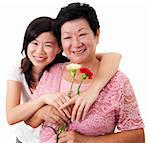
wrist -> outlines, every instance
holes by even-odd
[[[95,89],[96,92],[97,90],[98,94],[103,88],[106,84],[107,83],[103,83],[105,82],[100,80],[97,80],[93,81],[91,88],[94,89]]]
[[[44,115],[40,113],[42,112],[40,110],[35,113],[35,118],[39,120],[41,122],[45,121],[44,120]]]
[[[41,122],[45,121],[45,117],[47,116],[45,116],[49,110],[49,105],[45,105],[43,106],[36,112],[34,116],[35,116],[35,119],[37,119]]]
[[[41,104],[44,105],[48,103],[46,103],[47,95],[48,94],[45,94],[39,97],[39,99]]]

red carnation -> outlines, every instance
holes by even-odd
[[[80,72],[86,74],[90,80],[91,79],[92,79],[93,74],[89,69],[85,68],[80,68]]]

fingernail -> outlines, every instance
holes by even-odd
[[[77,124],[79,121],[79,119],[76,119]]]
[[[71,121],[73,122],[74,121],[71,117]]]

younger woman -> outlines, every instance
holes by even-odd
[[[22,59],[20,67],[16,67],[10,70],[10,74],[8,78],[7,87],[6,110],[7,116],[7,120],[10,125],[17,123],[19,123],[17,127],[17,142],[28,143],[35,143],[39,142],[39,128],[34,129],[27,125],[22,122],[30,118],[36,112],[42,107],[47,104],[47,100],[53,100],[53,93],[49,93],[44,95],[40,97],[35,100],[30,100],[42,75],[45,70],[49,70],[51,66],[57,63],[69,61],[66,57],[62,56],[62,49],[58,45],[57,41],[53,33],[53,29],[55,20],[48,17],[40,17],[33,20],[29,25],[25,33],[23,44],[22,53],[25,53],[25,57],[26,58]],[[98,77],[93,83],[93,87],[89,88],[89,93],[92,90],[93,95],[97,96],[97,91],[96,83],[99,83],[103,87],[116,72],[117,71],[120,59],[120,54],[114,53],[110,53],[106,54],[98,55],[98,59],[101,60]],[[61,114],[67,114],[64,116],[58,116],[60,120],[55,121],[61,124],[61,123],[68,122],[68,118],[66,116],[70,116],[68,112],[69,108],[62,111],[58,109]],[[88,91],[80,95],[83,97],[82,102],[83,102],[86,101],[86,97],[88,96]],[[86,102],[85,106],[92,103]],[[96,101],[94,97],[92,102]]]

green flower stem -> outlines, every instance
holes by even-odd
[[[74,73],[72,80],[70,88],[68,95],[69,96],[71,96],[72,93],[72,89],[75,77],[75,75]]]
[[[82,83],[84,79],[82,78],[80,83],[77,89],[77,95],[80,95],[80,88]]]
[[[59,138],[59,134],[66,130],[68,126],[69,125],[63,125],[65,126],[60,126],[57,131],[56,134],[56,142],[58,142]]]
[[[88,76],[88,74],[83,74],[81,77],[81,81],[77,89],[77,95],[80,95],[80,88],[84,79],[86,79]]]

